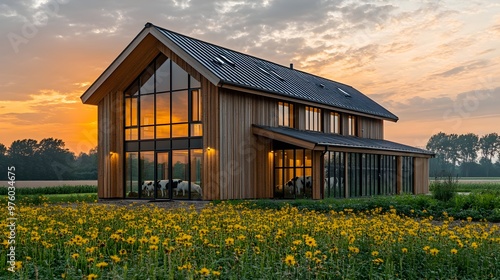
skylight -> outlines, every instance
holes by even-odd
[[[273,75],[282,81],[284,81],[286,80],[274,71],[271,71],[272,76]]]
[[[340,88],[336,88],[343,93],[345,97],[351,97],[351,95],[342,89]]]
[[[257,68],[262,72],[266,74],[266,75],[270,75],[270,73],[266,70],[258,66]]]
[[[217,56],[216,55],[213,59],[214,62],[220,65],[221,65],[221,66],[226,64],[222,59]]]
[[[223,59],[221,60],[223,60],[230,65],[234,67],[236,66],[236,64],[225,56],[221,54],[220,54],[217,56]]]

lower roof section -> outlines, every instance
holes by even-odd
[[[285,127],[274,127],[257,125],[253,124],[252,132],[257,135],[308,149],[315,150],[341,151],[393,155],[424,157],[433,157],[435,154],[429,151],[398,143],[380,139],[374,139],[364,138],[312,131],[301,130]]]

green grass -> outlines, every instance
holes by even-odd
[[[87,185],[79,185],[73,186],[65,185],[63,186],[51,186],[47,187],[25,188],[15,188],[16,195],[25,195],[46,194],[63,194],[86,193],[97,193],[97,186]],[[8,191],[8,187],[0,187],[0,195],[7,195]]]
[[[73,194],[59,194],[37,195],[16,195],[16,202],[20,202],[26,205],[40,205],[46,203],[50,204],[61,203],[65,203],[84,202],[91,203],[97,201],[97,193],[77,193]]]
[[[458,183],[456,188],[457,192],[473,192],[492,191],[500,191],[500,183]]]

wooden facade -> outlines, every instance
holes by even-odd
[[[348,116],[356,116],[356,127],[355,136],[370,139],[384,139],[384,119],[366,114],[286,97],[279,97],[266,92],[224,84],[213,84],[214,77],[186,58],[186,54],[176,48],[170,48],[161,40],[149,33],[140,34],[136,39],[81,98],[85,103],[98,105],[98,155],[99,159],[98,180],[98,198],[125,198],[124,186],[125,182],[124,90],[159,53],[164,54],[185,71],[200,82],[202,95],[203,151],[202,178],[203,200],[228,199],[274,198],[274,158],[273,146],[277,136],[261,130],[256,135],[254,125],[274,127],[278,126],[278,101],[294,102],[294,127],[299,130],[305,130],[305,107],[314,105],[322,109],[323,129],[329,126],[328,113],[337,111],[341,117],[340,131],[342,135],[349,135]],[[327,150],[342,152],[344,156],[345,197],[350,197],[348,169],[349,163],[348,153],[363,153],[381,155],[392,155],[396,157],[397,167],[396,189],[398,194],[402,192],[402,156],[413,156],[413,182],[415,194],[428,192],[428,160],[431,155],[408,152],[373,150],[331,146],[324,149],[317,149],[302,141],[291,139],[287,143],[298,147],[312,150],[312,199],[321,199],[323,195],[323,155]]]

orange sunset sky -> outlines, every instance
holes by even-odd
[[[285,65],[293,62],[295,68],[351,85],[366,94],[398,116],[400,120],[396,123],[386,122],[385,133],[387,139],[423,148],[431,135],[441,131],[448,133],[464,133],[471,132],[481,135],[492,132],[500,133],[500,4],[494,0],[448,1],[413,0],[407,1],[380,0],[366,1],[305,1],[299,0],[223,1],[189,0],[153,1],[112,0],[108,1],[44,0],[25,1],[21,0],[0,4],[0,143],[9,147],[13,140],[30,138],[38,140],[49,137],[61,138],[74,153],[86,152],[97,145],[97,110],[95,106],[83,105],[80,100],[81,95],[132,40],[148,21],[171,30]]]

